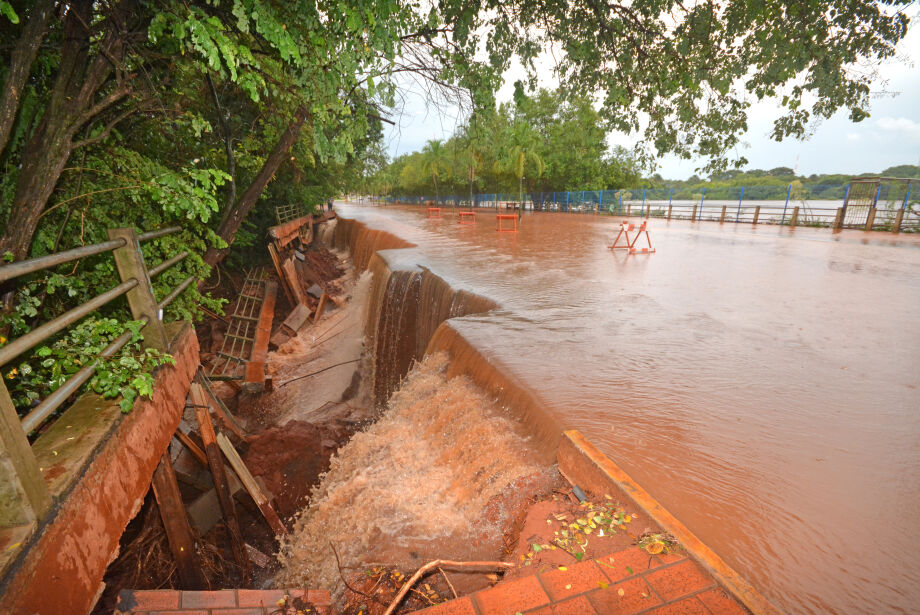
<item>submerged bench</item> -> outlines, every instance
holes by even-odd
[[[517,226],[518,214],[496,214],[497,224],[497,232],[517,232]],[[512,226],[510,229],[504,225],[505,220],[512,220]]]

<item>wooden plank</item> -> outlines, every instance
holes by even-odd
[[[195,379],[204,389],[211,404],[211,409],[221,422],[226,429],[242,440],[246,440],[249,436],[248,431],[241,425],[239,421],[229,410],[220,398],[215,395],[211,389],[208,379],[201,370]],[[237,384],[232,381],[226,382],[230,385]],[[239,391],[238,384],[234,389]]]
[[[0,507],[0,526],[11,527],[30,523],[34,520],[42,518],[51,505],[51,497],[12,401],[4,384],[0,380],[0,480],[3,484],[0,492],[9,503]],[[20,506],[12,505],[16,491],[21,493],[28,504]]]
[[[273,238],[281,248],[286,246],[299,236],[300,228],[306,224],[312,224],[312,215],[299,217],[295,219],[269,228],[268,231],[269,236]]]
[[[289,302],[295,304],[296,302],[288,285],[282,265],[278,250],[272,242],[269,242],[268,246],[268,250],[274,265],[277,274],[282,283],[282,288]]]
[[[245,374],[245,380],[247,384],[254,384],[264,388],[265,374],[264,367],[267,357],[271,333],[271,325],[273,317],[277,292],[277,283],[270,281],[265,284],[265,294],[261,309],[250,358],[246,365]]]
[[[298,273],[293,257],[290,257],[282,262],[282,269],[284,272],[284,278],[290,288],[292,299],[291,303],[298,304],[303,304],[308,303]]]
[[[217,434],[217,441],[221,450],[249,493],[276,535],[281,536],[287,534],[287,530],[281,521],[268,498],[263,492],[230,441],[222,434]]]
[[[324,292],[321,297],[318,305],[315,312],[313,320],[314,324],[318,322],[322,315],[324,311],[329,296]]]
[[[215,486],[216,492],[225,521],[230,534],[232,551],[239,567],[245,584],[248,584],[251,577],[251,571],[248,557],[244,548],[238,518],[236,514],[230,491],[222,457],[208,410],[207,400],[203,389],[200,384],[192,383],[190,387],[190,395],[195,408],[196,417]]]
[[[168,452],[162,456],[153,476],[152,486],[162,520],[166,531],[168,542],[176,563],[181,589],[204,589],[207,585],[202,570],[202,563],[194,545],[195,541],[189,523],[185,506],[182,500],[175,474]]]
[[[291,336],[295,335],[308,319],[310,315],[310,307],[304,304],[298,304],[287,317],[282,324],[282,328]]]
[[[177,438],[202,465],[206,467],[208,466],[208,461],[206,455],[190,437],[189,435],[181,431],[181,429],[177,429],[175,434]]]

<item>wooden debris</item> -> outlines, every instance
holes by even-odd
[[[269,556],[263,553],[248,543],[244,543],[244,546],[251,561],[257,566],[264,569],[271,564],[272,558]]]
[[[177,429],[175,434],[177,438],[204,467],[208,467],[208,460],[203,450],[192,440],[188,434],[184,433],[181,429]]]
[[[322,315],[329,297],[326,293],[323,293],[321,297],[315,313],[313,320],[314,324],[319,321]]]
[[[298,304],[287,317],[282,324],[281,328],[292,336],[296,335],[299,330],[306,322],[310,315],[310,307],[304,304]]]
[[[192,401],[195,406],[195,412],[215,486],[216,492],[231,539],[231,544],[235,559],[240,568],[245,584],[252,577],[248,558],[244,548],[239,523],[229,489],[223,461],[209,413],[207,401],[204,391],[200,384],[192,383],[190,387],[190,393]]]
[[[223,434],[217,434],[217,441],[220,448],[229,462],[267,521],[277,536],[287,535],[287,529],[283,524],[268,498],[257,483],[232,444]]]
[[[215,395],[211,389],[208,379],[200,370],[195,379],[203,388],[207,394],[206,398],[211,409],[222,425],[226,429],[236,437],[243,441],[250,437],[248,433],[239,422],[239,421],[229,410],[220,398]]]
[[[202,564],[195,546],[195,542],[170,458],[168,450],[161,458],[153,476],[152,486],[169,544],[175,560],[179,581],[184,589],[198,589],[207,586],[202,571]]]

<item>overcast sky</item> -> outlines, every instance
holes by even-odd
[[[870,117],[859,123],[850,122],[844,110],[814,128],[813,134],[804,141],[788,140],[778,143],[769,138],[772,122],[781,112],[774,101],[766,101],[751,108],[749,115],[749,129],[743,140],[749,145],[739,152],[749,160],[748,168],[770,169],[781,165],[797,169],[799,174],[879,172],[888,167],[900,164],[920,164],[920,17],[914,16],[909,33],[899,47],[900,59],[880,68],[880,75],[888,94],[880,94],[873,100]],[[421,149],[427,140],[450,138],[463,116],[456,107],[436,108],[427,104],[418,87],[407,87],[403,112],[394,114],[397,126],[387,126],[385,136],[388,152],[392,156]],[[685,179],[694,173],[700,162],[681,160],[671,155],[660,159],[657,170],[664,178]],[[521,73],[513,68],[506,76],[506,83],[497,96],[502,101],[511,99],[511,85]],[[611,142],[628,145],[634,140],[628,135],[611,135]],[[883,88],[880,81],[873,90]]]

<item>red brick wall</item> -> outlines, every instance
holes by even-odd
[[[138,401],[132,412],[122,419],[112,434],[102,443],[69,496],[62,502],[57,502],[50,521],[39,529],[37,536],[25,550],[4,581],[0,598],[0,613],[11,615],[58,615],[87,613],[93,606],[103,588],[103,578],[106,567],[117,554],[118,542],[128,522],[137,512],[147,491],[155,468],[178,425],[191,380],[199,364],[199,352],[197,339],[192,328],[186,325],[175,337],[171,352],[176,361],[175,366],[166,366],[157,371],[154,399]]]

